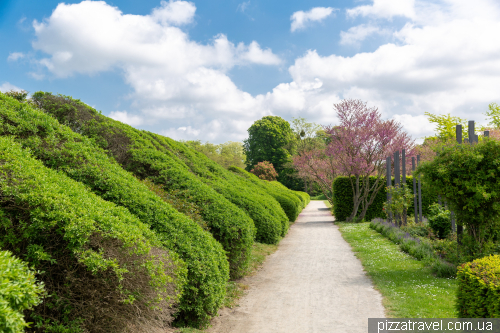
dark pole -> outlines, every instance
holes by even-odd
[[[484,131],[484,137],[489,137],[489,131]]]
[[[422,202],[421,185],[421,178],[419,174],[418,179],[418,193],[419,211],[419,221],[422,222]],[[417,155],[417,167],[420,163],[420,155]]]
[[[400,185],[400,164],[399,155],[399,151],[396,151],[394,154],[395,173],[395,186],[398,185]]]
[[[391,178],[392,172],[391,162],[391,158],[390,156],[386,158],[386,186],[389,188],[392,184]],[[387,201],[389,205],[391,199],[389,191],[387,191]],[[388,221],[391,221],[391,215],[389,211],[388,210],[387,215]]]
[[[405,149],[402,149],[402,184],[406,186],[406,162]]]
[[[414,215],[415,223],[418,223],[417,204],[417,196],[416,181],[416,177],[414,173],[415,169],[415,157],[412,157],[412,161],[413,181],[413,186],[414,204]]]
[[[455,217],[453,211],[452,213],[452,228],[455,224],[456,225],[457,239],[457,243],[459,244],[461,243],[460,238],[460,237],[463,232],[463,226],[459,224],[458,225],[458,221],[455,222]],[[461,141],[462,135],[462,127],[461,125],[457,125],[456,129],[457,135],[457,143],[460,144],[462,143],[462,139]],[[471,122],[469,120],[469,132],[470,130],[470,124]],[[460,139],[459,141],[459,137],[460,135]]]
[[[470,120],[468,123],[468,131],[469,143],[472,144],[476,141],[475,140],[474,120]]]

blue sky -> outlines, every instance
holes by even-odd
[[[246,129],[256,120],[271,114],[285,118],[300,117],[325,125],[336,122],[333,104],[345,98],[361,99],[380,110],[385,118],[395,118],[416,139],[432,134],[432,129],[423,112],[447,113],[484,123],[484,113],[489,103],[500,102],[500,4],[493,0],[440,0],[264,1],[255,0],[169,1],[54,1],[0,0],[0,90],[23,89],[32,92],[43,90],[78,98],[115,119],[177,139],[197,139],[216,143],[243,140],[247,135]]]

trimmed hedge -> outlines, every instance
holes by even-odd
[[[250,181],[271,195],[282,207],[290,222],[294,222],[301,211],[301,201],[293,192],[277,181],[270,182],[259,179],[258,177],[243,169],[236,167],[231,167],[230,170]],[[288,230],[289,223],[287,222],[283,224],[283,237]]]
[[[460,318],[500,318],[500,256],[496,255],[492,255],[463,264],[458,267],[457,278],[458,282],[457,297],[457,308]]]
[[[105,332],[112,328],[123,328],[130,324],[139,324],[142,318],[166,320],[171,316],[167,307],[177,300],[185,282],[185,265],[174,252],[161,250],[161,244],[157,236],[143,223],[126,209],[105,201],[89,191],[86,186],[71,179],[63,174],[47,168],[10,137],[0,137],[0,248],[9,250],[35,267],[50,296],[31,316],[44,331],[57,331],[63,327],[70,329],[84,328],[94,332]],[[150,303],[165,308],[148,315],[151,310]],[[31,124],[39,124],[35,119]]]
[[[237,206],[245,211],[253,220],[257,230],[255,240],[261,243],[276,244],[281,239],[282,233],[282,222],[285,217],[280,208],[277,202],[261,191],[256,191],[254,183],[246,182],[207,157],[202,153],[192,150],[182,143],[173,140],[159,135],[150,133],[163,147],[176,154],[190,170],[198,176],[200,180],[204,182]]]
[[[34,272],[30,269],[26,263],[15,257],[8,251],[0,251],[0,332],[9,333],[22,333],[29,325],[25,320],[23,312],[26,310],[30,310],[41,302],[41,298],[44,292],[43,283],[36,283]]]
[[[343,176],[335,177],[333,184],[333,213],[337,221],[344,221],[351,215],[353,208],[353,193],[351,183],[348,177]],[[386,178],[382,177],[380,181],[385,185],[378,192],[373,202],[368,208],[365,217],[365,221],[370,221],[375,218],[381,218],[385,219],[387,217],[383,211],[383,204],[386,200],[387,196],[386,187]],[[437,201],[437,196],[431,193],[424,187],[422,187],[422,215],[427,217],[430,212],[429,207],[431,204]],[[413,180],[412,176],[407,176],[406,183],[409,188],[413,191]],[[414,202],[412,200],[408,209],[408,213],[412,214],[414,211]],[[370,183],[374,182],[377,178],[374,176],[370,176]],[[358,217],[361,212],[361,204],[358,210]],[[360,186],[363,184],[360,180]],[[353,175],[352,179],[356,179]],[[393,183],[394,185],[394,179],[392,179]]]
[[[25,103],[23,104],[0,93],[0,135],[13,135],[18,142],[31,149],[34,156],[42,161],[47,167],[63,172],[71,178],[83,183],[95,193],[104,199],[124,207],[155,231],[164,248],[176,252],[186,262],[188,270],[187,282],[179,308],[180,312],[179,316],[195,325],[202,325],[208,322],[209,318],[216,314],[224,299],[229,272],[225,251],[216,240],[193,221],[177,211],[152,192],[131,174],[124,170],[100,148],[95,145],[96,139],[89,139],[60,124],[57,120]],[[127,161],[127,152],[117,156],[122,162]],[[119,132],[115,134],[125,141],[128,139]],[[111,128],[107,135],[114,135]],[[149,154],[146,150],[141,153]]]

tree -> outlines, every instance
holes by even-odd
[[[489,106],[489,111],[485,111],[485,115],[490,118],[490,121],[488,125],[493,126],[497,129],[500,128],[500,105],[499,105],[495,103],[491,103]]]
[[[347,220],[354,221],[358,215],[358,211],[360,204],[362,209],[358,219],[363,220],[368,208],[373,202],[378,192],[385,185],[380,180],[385,171],[385,159],[395,151],[406,149],[408,158],[412,156],[415,142],[402,130],[402,126],[394,120],[382,120],[377,108],[368,108],[364,102],[350,99],[334,105],[340,124],[336,126],[325,126],[325,131],[329,136],[331,140],[326,149],[326,154],[334,158],[336,170],[341,174],[350,178],[353,194],[353,211]],[[369,175],[377,176],[376,180],[370,186]]]
[[[223,143],[218,145],[207,142],[203,144],[200,140],[192,140],[190,141],[184,141],[185,144],[194,149],[204,154],[211,159],[216,162],[227,168],[231,166],[235,166],[239,167],[244,168],[246,158],[243,149],[243,143],[230,141]]]
[[[275,181],[278,175],[273,166],[270,162],[266,161],[264,161],[257,163],[257,164],[250,172],[257,176],[261,179],[269,181]]]
[[[276,116],[266,116],[261,119],[254,122],[248,130],[249,137],[244,142],[244,150],[247,158],[246,163],[248,172],[259,162],[267,161],[271,162],[281,178],[280,181],[290,172],[286,169],[285,164],[290,161],[291,154],[289,150],[294,139],[294,135],[289,123],[280,117]]]

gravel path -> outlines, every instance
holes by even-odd
[[[290,229],[289,233],[281,242],[277,251],[268,257],[261,270],[253,276],[247,278],[241,281],[250,287],[246,295],[239,300],[240,307],[222,310],[220,316],[214,319],[208,332],[229,333],[337,333],[367,333],[367,318],[377,318],[384,317],[384,310],[379,293],[374,290],[370,280],[366,277],[361,264],[352,252],[350,247],[342,238],[337,226],[332,223],[334,219],[322,201],[311,201]]]

